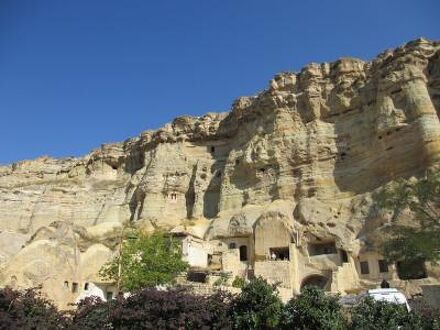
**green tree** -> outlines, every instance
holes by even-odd
[[[351,329],[356,330],[371,330],[394,329],[410,330],[419,329],[434,329],[431,323],[425,322],[417,313],[408,313],[405,306],[386,302],[384,301],[374,301],[371,297],[367,297],[351,311]]]
[[[181,272],[187,269],[188,265],[182,258],[180,243],[170,236],[159,232],[151,234],[138,233],[136,236],[126,240],[121,243],[120,252],[114,259],[104,265],[100,271],[100,275],[105,279],[112,280],[120,284],[120,287],[125,290],[132,291],[137,289],[170,283]]]
[[[283,304],[279,297],[275,286],[267,283],[262,277],[253,279],[248,283],[243,286],[241,294],[236,297],[232,302],[231,309],[234,329],[277,329],[278,327],[281,314],[283,308]]]
[[[314,286],[306,286],[303,290],[301,294],[291,299],[285,306],[282,319],[281,326],[282,329],[298,329],[305,330],[310,329],[337,330],[346,329],[346,322],[343,316],[341,306],[338,301],[338,297],[326,295],[322,290]]]
[[[392,225],[385,230],[389,235],[388,239],[384,244],[384,255],[391,261],[403,261],[424,260],[434,262],[440,261],[440,241],[438,238],[440,235],[440,172],[430,171],[424,178],[417,180],[406,180],[402,179],[387,186],[374,196],[379,207],[391,213],[392,217],[391,221]],[[410,211],[414,218],[413,222],[408,224],[401,221],[403,213]]]

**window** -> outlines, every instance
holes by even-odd
[[[370,273],[369,268],[369,266],[368,261],[364,261],[360,262],[361,275],[362,274],[368,274]]]
[[[172,200],[176,200],[177,198],[177,194],[175,193],[171,193],[170,197],[171,197]]]
[[[232,242],[229,244],[229,249],[235,249],[236,247],[236,243]]]
[[[113,299],[113,292],[109,291],[106,292],[106,297],[107,301],[109,301]]]
[[[192,282],[205,283],[206,283],[207,275],[207,273],[203,271],[191,270],[189,270],[187,274],[187,280]]]
[[[388,270],[388,265],[387,261],[382,259],[383,260],[378,260],[379,270],[380,273],[386,273],[390,270]]]
[[[84,285],[84,289],[86,292],[89,288],[89,284],[87,281]]]
[[[76,293],[78,290],[78,283],[74,282],[72,284],[72,293]]]
[[[69,282],[68,281],[64,281],[64,289],[68,289],[69,287]]]
[[[416,259],[418,260],[405,261],[397,262],[396,266],[398,275],[400,279],[404,280],[417,279],[426,278],[427,276],[426,271],[425,264],[423,259]]]
[[[309,250],[309,254],[312,256],[326,254],[333,254],[337,253],[336,247],[334,242],[330,242],[328,243],[310,243],[308,248]]]
[[[210,147],[210,152],[213,153],[215,152],[215,147],[213,146]]]
[[[241,245],[239,249],[240,251],[240,261],[246,261],[248,260],[247,251],[247,247],[246,245],[242,245],[242,247]]]
[[[290,259],[289,248],[287,247],[282,247],[278,248],[270,248],[269,254],[270,252],[270,259],[275,260],[288,260]]]

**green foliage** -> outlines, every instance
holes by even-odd
[[[224,273],[221,273],[219,278],[213,283],[213,286],[221,286],[226,285],[229,277],[228,274]]]
[[[165,284],[172,282],[176,275],[187,269],[188,264],[181,259],[181,248],[179,242],[169,236],[162,233],[154,233],[150,235],[139,233],[136,237],[127,240],[123,243],[120,254],[101,268],[100,275],[105,279],[112,280],[116,282],[120,281],[122,288],[126,290],[131,291],[142,288]]]
[[[300,329],[304,330],[309,329],[336,330],[347,328],[345,320],[342,313],[342,309],[338,301],[338,297],[325,295],[325,293],[320,289],[313,286],[306,286],[301,294],[291,299],[285,306],[282,319],[282,329]]]
[[[393,184],[386,187],[379,193],[375,195],[375,199],[379,207],[392,213],[392,225],[386,231],[391,237],[384,244],[384,254],[390,261],[413,260],[425,260],[435,262],[440,261],[440,241],[438,238],[440,235],[440,172],[429,172],[426,177],[416,181],[406,180],[400,180]],[[398,223],[404,211],[409,211],[413,214],[416,221],[413,225],[401,224]]]
[[[246,282],[245,278],[237,276],[236,276],[233,281],[232,284],[233,287],[239,288],[243,288],[246,283]]]
[[[231,309],[233,325],[235,329],[277,329],[279,324],[281,313],[282,313],[283,305],[279,297],[275,286],[269,284],[262,278],[255,278],[243,286],[241,294],[236,297],[232,302]]]
[[[371,297],[367,297],[357,306],[352,311],[352,323],[351,328],[354,330],[371,330],[394,329],[410,330],[419,329],[432,329],[430,325],[423,321],[423,320],[418,314],[412,313],[408,313],[404,305],[399,305],[381,301],[374,301]]]

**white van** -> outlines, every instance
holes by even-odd
[[[370,297],[376,301],[385,301],[387,302],[402,305],[404,305],[409,313],[411,309],[405,296],[403,293],[394,288],[380,288],[378,289],[372,289],[368,291],[358,295],[350,295],[344,296],[340,298],[340,302],[343,306],[347,308],[351,308],[357,305],[366,297]]]
[[[374,300],[379,301],[385,301],[391,303],[402,305],[405,305],[409,313],[411,309],[406,298],[404,294],[394,288],[381,288],[379,289],[371,289],[367,291],[366,296],[371,296]]]

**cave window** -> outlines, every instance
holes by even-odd
[[[107,291],[106,294],[106,300],[109,301],[113,299],[113,292],[111,291]]]
[[[360,261],[360,266],[361,274],[365,275],[370,273],[369,268],[369,266],[368,261],[362,261],[361,263]]]
[[[175,193],[171,193],[170,198],[171,196],[171,200],[177,200],[177,194]]]
[[[265,168],[261,168],[258,170],[262,173],[265,173],[266,169]]]
[[[64,281],[64,289],[68,289],[69,287],[69,282],[68,281]]]
[[[280,247],[278,248],[270,248],[269,252],[270,254],[270,258],[273,260],[290,260],[289,248],[287,247]]]
[[[388,273],[389,269],[388,271],[388,264],[386,260],[380,259],[382,260],[378,260],[379,272],[382,273]]]
[[[240,255],[240,261],[246,261],[248,260],[247,251],[247,247],[246,245],[242,245],[242,247],[241,245],[239,249]]]
[[[78,290],[78,283],[74,282],[72,284],[72,293],[76,293]]]
[[[343,263],[347,263],[348,261],[348,255],[346,251],[341,249],[340,251],[341,253],[341,259]]]
[[[336,247],[334,242],[329,242],[327,243],[309,243],[309,248],[308,246],[309,254],[312,256],[330,254],[336,254],[337,252]]]
[[[240,160],[238,159],[235,160],[235,165],[239,165],[240,164]]]
[[[187,274],[187,280],[191,282],[204,283],[206,282],[207,277],[207,273],[202,271],[189,270]]]
[[[210,147],[210,152],[213,153],[215,153],[215,147],[213,146]]]
[[[89,288],[89,284],[87,281],[84,285],[84,289],[86,292]]]
[[[397,273],[400,279],[405,280],[427,278],[425,263],[423,259],[417,259],[415,260],[407,261],[403,261],[397,262],[396,266],[397,270]]]
[[[236,244],[237,243],[233,242],[229,244],[229,249],[235,249],[236,248]]]

